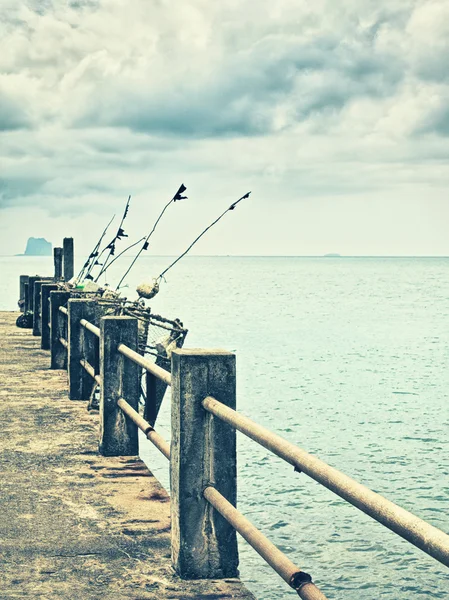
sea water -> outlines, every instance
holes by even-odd
[[[237,354],[238,410],[439,528],[449,533],[449,258],[386,258],[188,257],[168,273],[159,295],[151,301],[152,310],[170,318],[179,317],[189,330],[186,346],[227,349]],[[302,569],[309,572],[329,599],[362,600],[405,600],[449,597],[449,576],[446,568],[287,464],[238,433],[238,508]],[[259,600],[298,597],[243,540],[240,546],[240,575]],[[52,274],[51,258],[0,257],[0,310],[16,310],[19,274]],[[171,262],[169,256],[140,259],[121,293],[133,298],[135,285],[160,273]],[[165,487],[169,488],[167,461],[148,444],[142,448],[143,457]],[[157,428],[167,440],[170,436],[169,395],[166,396]],[[119,264],[109,281],[115,282],[126,265]]]

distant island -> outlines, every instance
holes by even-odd
[[[27,243],[24,255],[27,256],[50,256],[52,253],[52,244],[43,238],[38,238],[30,237],[27,242]]]
[[[341,257],[341,255],[337,253],[327,253],[329,254],[325,254],[324,257]]]

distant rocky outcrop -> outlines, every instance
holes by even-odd
[[[25,255],[30,256],[50,256],[52,253],[52,244],[43,238],[38,238],[30,237],[27,242],[25,251]]]

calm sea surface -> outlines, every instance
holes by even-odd
[[[237,353],[239,410],[434,525],[449,533],[449,258],[287,258],[188,257],[168,273],[167,282],[152,303],[153,310],[168,317],[179,317],[189,329],[186,346],[228,349]],[[447,569],[292,468],[239,434],[239,509],[303,569],[310,573],[329,598],[351,600],[402,600],[449,598],[449,578]],[[297,597],[244,542],[240,545],[241,577],[260,600]],[[16,310],[19,274],[52,274],[51,258],[0,257],[0,310]],[[168,257],[142,258],[129,278],[130,290],[142,280],[156,276],[171,261]],[[167,463],[155,450],[144,448],[144,458],[165,486],[169,487]],[[169,440],[169,401],[166,397],[158,429]],[[112,283],[126,266],[126,259],[111,277]]]

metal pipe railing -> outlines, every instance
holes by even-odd
[[[296,471],[304,473],[415,546],[445,565],[449,567],[449,535],[405,510],[312,455],[220,402],[211,396],[207,396],[202,403],[205,410],[233,427],[295,467]],[[304,600],[327,600],[321,591],[313,584],[309,575],[303,572],[212,486],[208,485],[203,491],[204,497],[296,592]],[[126,416],[133,421],[136,425],[166,458],[170,461],[170,446],[138,412],[123,398],[119,398],[117,404]],[[170,386],[172,381],[171,373],[150,361],[123,343],[117,345],[118,352]],[[102,386],[102,378],[87,360],[81,359],[80,364],[98,384]],[[80,319],[79,324],[100,339],[100,329],[85,319]],[[59,342],[68,350],[68,341],[60,336]],[[68,317],[68,309],[59,305],[59,311]]]
[[[203,494],[205,498],[235,529],[251,546],[290,586],[296,590],[299,596],[305,600],[326,600],[326,598],[316,586],[312,582],[310,575],[302,571],[282,552],[270,541],[247,519],[221,494],[213,486],[209,486],[204,489]]]
[[[102,385],[102,380],[101,375],[95,373],[95,369],[94,368],[88,361],[84,359],[80,359],[80,363],[81,365],[86,371],[98,384],[98,385]]]
[[[80,321],[81,326],[93,333],[96,337],[100,338],[100,328],[94,325],[85,319],[83,317]]]
[[[123,344],[119,344],[117,348],[118,352],[125,356],[135,363],[143,367],[147,371],[151,373],[156,377],[164,382],[171,387],[171,373],[148,360],[122,343]]]
[[[169,443],[165,441],[143,417],[123,398],[119,398],[117,402],[118,405],[122,410],[137,426],[146,436],[149,441],[169,460],[170,460],[170,447]]]
[[[244,434],[292,465],[299,471],[304,473],[362,511],[434,558],[443,564],[449,567],[449,536],[437,528],[431,525],[337,470],[324,462],[237,412],[221,403],[212,397],[207,397],[202,404],[207,411],[231,425]]]

